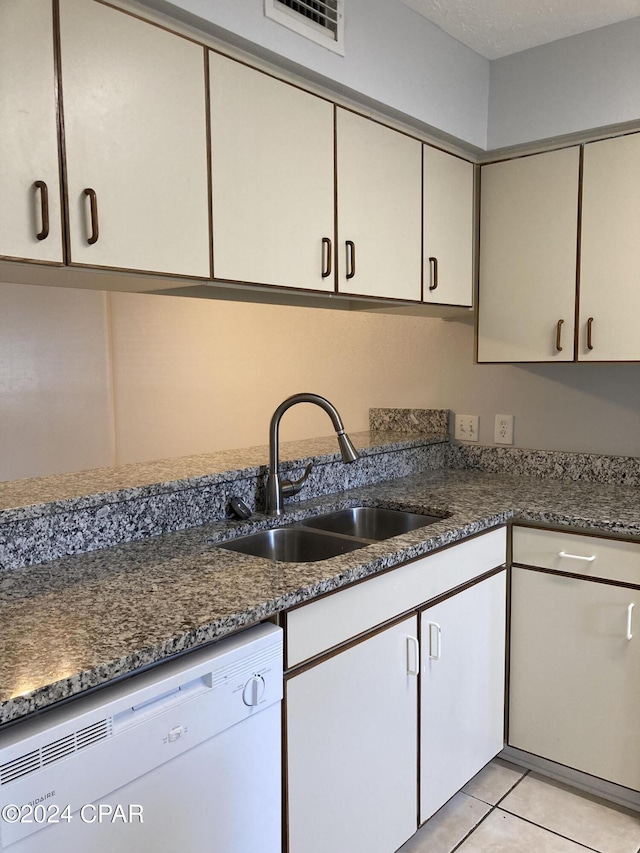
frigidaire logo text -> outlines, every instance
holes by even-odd
[[[34,807],[37,805],[42,803],[51,798],[55,796],[55,789],[49,792],[28,802],[27,805]]]

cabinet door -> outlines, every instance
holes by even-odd
[[[331,103],[218,54],[210,53],[214,255],[214,275],[218,279],[334,291],[333,259],[334,213],[333,107]]]
[[[640,308],[640,133],[584,145],[580,287],[579,360],[640,360],[640,345],[638,341],[637,322]]]
[[[418,664],[414,655],[417,635],[417,617],[412,617],[287,680],[286,688],[289,853],[326,853],[330,851],[348,851],[352,853],[393,853],[416,831],[417,767],[417,676],[407,671]]]
[[[337,160],[338,240],[337,262],[339,291],[344,293],[420,301],[421,292],[421,142],[344,109],[336,108]]]
[[[423,149],[424,168],[423,173],[424,236],[423,265],[425,279],[423,298],[425,302],[443,304],[471,306],[473,291],[474,199],[474,168],[471,163],[427,145]]]
[[[204,48],[116,9],[88,0],[61,0],[61,45],[71,253],[71,260],[75,263],[202,277],[209,277],[209,247]],[[84,191],[94,191],[98,223],[98,239],[94,242],[96,217],[91,215],[91,196]]]
[[[63,262],[54,65],[52,6],[51,0],[4,0],[0,5],[0,255],[10,257],[59,263]]]
[[[481,172],[480,275],[478,330],[478,362],[516,362],[573,361],[574,353],[579,149],[575,147],[483,166]]]
[[[630,605],[635,603],[636,621],[640,604],[640,590],[521,569],[512,569],[511,622],[509,745],[633,789],[640,790],[640,629],[631,625],[632,638],[628,639]]]
[[[421,742],[420,765],[421,781],[420,822],[427,820],[503,748],[506,608],[506,570],[424,611],[421,616],[422,658],[421,697]]]

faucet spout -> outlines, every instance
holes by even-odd
[[[278,471],[279,465],[279,427],[282,416],[289,408],[299,403],[311,403],[317,405],[325,411],[330,417],[336,432],[342,458],[345,463],[351,463],[359,458],[358,453],[345,431],[341,418],[336,408],[325,398],[319,395],[311,393],[299,393],[288,398],[279,405],[272,416],[269,429],[269,471],[267,481],[266,510],[270,515],[280,515],[283,511],[284,498],[297,493],[310,473],[311,465],[307,466],[307,470],[305,476],[294,483],[290,481],[281,479]]]

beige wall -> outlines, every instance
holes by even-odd
[[[339,408],[348,431],[366,430],[369,406],[441,407],[480,416],[480,443],[492,442],[494,413],[515,414],[515,442],[517,446],[640,456],[640,364],[515,366],[472,365],[473,330],[470,324],[422,318],[130,294],[4,284],[0,286],[0,480],[10,479],[266,443],[270,413],[288,394],[309,390],[326,396]],[[325,414],[309,405],[289,411],[282,422],[282,440],[330,434],[331,428]]]
[[[428,344],[423,318],[383,317],[362,313],[119,293],[104,293],[20,285],[0,285],[0,480],[12,479],[266,443],[270,414],[285,397],[300,391],[314,391],[327,397],[339,408],[348,431],[367,430],[369,406],[412,406],[422,401]],[[301,406],[287,413],[282,423],[282,440],[330,434],[332,430],[328,417],[314,406]]]
[[[640,456],[640,364],[562,364],[521,366],[511,365],[473,365],[473,326],[429,320],[423,331],[429,339],[428,360],[431,366],[425,373],[423,404],[448,408],[459,413],[480,415],[479,438],[481,444],[493,444],[495,413],[515,415],[514,444],[519,447]]]
[[[0,288],[0,481],[61,471],[77,470],[111,464],[114,452],[106,293],[3,284]]]

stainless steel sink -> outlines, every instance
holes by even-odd
[[[352,508],[340,510],[301,522],[306,527],[376,541],[384,540],[440,521],[441,517],[377,507],[360,506]]]
[[[346,537],[335,536],[314,530],[305,529],[300,527],[285,527],[261,531],[257,533],[220,543],[220,547],[254,556],[282,562],[311,562],[323,560],[364,547],[369,543]]]

